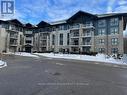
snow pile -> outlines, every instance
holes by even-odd
[[[13,53],[14,55],[19,55],[19,56],[34,57],[38,58],[40,56],[34,55],[30,53],[26,53],[26,52],[15,52],[15,53]],[[12,54],[12,53],[11,54]]]
[[[126,63],[127,63],[127,54],[124,54],[123,57],[123,62]]]
[[[7,66],[6,62],[0,60],[0,68],[4,68],[3,67]]]
[[[127,64],[127,61],[124,61],[119,59],[115,59],[111,57],[107,58],[107,56],[103,54],[98,54],[95,56],[83,55],[69,54],[60,54],[46,53],[34,53],[37,55],[48,57],[55,58],[59,58],[70,59],[81,60],[88,61],[92,61],[103,62],[108,63],[121,64]]]

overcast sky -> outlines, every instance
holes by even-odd
[[[33,23],[31,24],[36,24],[43,20],[48,22],[60,20],[69,18],[71,16],[76,13],[76,12],[80,10],[88,12],[95,14],[109,13],[112,12],[127,12],[127,0],[15,0],[15,12],[14,16],[10,15],[12,16],[4,17],[0,17],[2,19],[9,19],[16,18],[25,23],[26,22]]]

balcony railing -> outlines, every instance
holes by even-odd
[[[7,30],[15,32],[17,32],[19,31],[15,29],[17,28],[8,28]]]
[[[10,45],[11,46],[17,46],[19,44],[17,43],[13,42],[15,43],[11,42]]]
[[[47,46],[47,43],[43,43],[42,45],[41,43],[41,47]]]
[[[79,37],[79,34],[71,34],[71,37]]]
[[[88,45],[86,46],[92,45],[91,42],[82,42],[82,45]]]
[[[41,39],[47,39],[47,36],[42,36]]]
[[[79,43],[73,43],[72,41],[71,45],[79,45]]]
[[[92,23],[90,24],[83,24],[82,27],[85,28],[93,28],[94,27]]]
[[[72,29],[79,29],[80,27],[80,25],[73,25],[69,28]]]
[[[32,38],[30,37],[26,37],[26,40],[32,40]]]
[[[32,35],[34,33],[31,31],[25,31],[25,34],[28,35]]]
[[[10,38],[18,39],[18,35],[10,35]]]
[[[92,36],[91,33],[82,33],[82,36],[87,37],[91,37]]]

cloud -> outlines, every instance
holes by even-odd
[[[125,0],[110,0],[108,3],[107,9],[107,13],[116,12],[127,12],[127,1]]]
[[[118,3],[118,5],[114,10],[117,12],[127,12],[127,1],[123,0],[120,0]]]
[[[119,0],[118,3],[120,5],[126,5],[127,3],[127,1],[125,0]]]
[[[113,11],[113,6],[116,0],[110,0],[109,2],[108,0],[107,12],[108,13],[114,12]]]
[[[127,12],[127,6],[120,6],[116,8],[115,7],[115,12],[117,12],[122,13]]]

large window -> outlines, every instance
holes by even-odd
[[[70,36],[68,32],[67,34],[67,45],[69,45],[69,36]]]
[[[101,28],[103,29],[98,29],[98,35],[105,35],[106,33],[106,29]]]
[[[105,40],[103,39],[99,39],[99,43],[100,45],[104,45],[105,44]]]
[[[52,38],[52,45],[55,45],[55,35],[53,33]]]
[[[20,45],[24,44],[23,43],[22,44],[23,40],[22,38],[23,38],[21,34],[20,37]]]
[[[59,28],[59,30],[68,30],[69,28],[69,26],[67,25],[60,25]]]
[[[118,53],[118,48],[112,48],[111,51],[113,53]]]
[[[106,25],[106,20],[99,20],[98,23],[98,27],[105,27]]]
[[[63,34],[60,34],[60,40],[59,44],[62,45],[63,45]]]
[[[110,34],[118,34],[118,27],[113,27],[111,28],[110,29]]]
[[[112,38],[111,41],[112,45],[118,45],[118,38]]]
[[[64,25],[64,30],[68,30],[69,29],[69,25]]]
[[[110,25],[113,26],[118,25],[119,19],[117,18],[111,18],[110,21]]]

